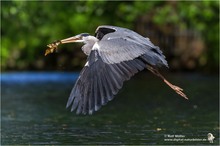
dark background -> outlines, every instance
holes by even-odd
[[[64,71],[76,71],[81,69],[85,62],[86,56],[82,52],[80,48],[83,44],[69,44],[60,46],[58,52],[45,57],[44,54],[47,45],[55,40],[66,38],[83,32],[87,32],[94,35],[95,29],[100,25],[114,25],[128,28],[138,32],[142,35],[150,38],[153,43],[161,48],[167,58],[171,70],[180,71],[192,71],[218,73],[219,51],[219,1],[213,1],[186,2],[164,1],[153,1],[149,2],[139,1],[119,2],[107,1],[72,1],[60,2],[56,1],[52,2],[46,1],[37,2],[19,1],[3,1],[1,5],[1,67],[2,71],[17,71],[36,70],[43,71],[47,70]]]

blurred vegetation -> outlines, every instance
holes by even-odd
[[[69,44],[61,46],[59,50],[59,54],[55,53],[45,57],[44,53],[46,45],[56,40],[66,38],[84,32],[88,32],[93,35],[97,26],[105,24],[126,27],[135,30],[142,34],[148,34],[144,32],[140,32],[139,25],[146,26],[150,23],[156,28],[155,31],[164,29],[164,26],[173,26],[170,28],[176,28],[171,32],[174,33],[176,29],[180,32],[192,32],[196,34],[195,36],[201,39],[204,46],[202,50],[194,59],[196,65],[189,67],[181,65],[175,66],[175,62],[181,55],[177,56],[169,51],[163,48],[164,53],[168,56],[168,63],[174,61],[174,65],[171,64],[171,68],[194,70],[218,72],[219,54],[219,1],[198,1],[200,2],[187,1],[189,2],[155,1],[146,2],[142,1],[131,1],[127,2],[119,1],[67,1],[63,2],[55,1],[54,2],[46,1],[36,2],[38,1],[1,1],[1,67],[2,71],[13,70],[74,70],[83,66],[86,56],[81,52],[80,48],[81,44]],[[148,21],[139,21],[146,16]],[[161,47],[160,41],[155,44]],[[166,33],[162,37],[167,38]],[[190,52],[194,50],[187,50]],[[184,54],[187,56],[187,52]]]

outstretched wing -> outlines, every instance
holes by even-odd
[[[153,45],[149,39],[143,37],[135,32],[125,28],[123,28],[112,26],[100,26],[96,31],[96,35],[100,40],[97,44],[97,49],[104,62],[109,64],[120,63],[120,62],[132,60],[140,56],[144,56],[144,60],[150,65],[159,67],[160,66],[168,66],[164,56],[161,50],[157,46]]]
[[[75,84],[74,88],[73,88],[67,103],[67,107],[71,106],[71,111],[77,109],[77,114],[84,113],[82,114],[87,114],[87,113],[91,114],[99,109],[103,105],[105,105],[108,101],[112,100],[122,86],[125,80],[129,80],[131,76],[132,76],[139,71],[143,70],[146,66],[144,62],[139,59],[136,59],[128,61],[124,61],[119,63],[113,64],[108,64],[103,61],[97,50],[92,50],[90,55],[85,66],[82,70],[78,79]]]

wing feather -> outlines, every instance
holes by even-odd
[[[113,95],[114,95],[118,92],[115,91],[115,86],[113,76],[111,76],[111,72],[109,71],[111,71],[108,67],[104,68],[106,69],[105,73],[106,77],[105,77],[107,82],[105,82],[109,85],[108,86],[110,89]]]
[[[102,80],[103,76],[103,72],[98,72],[98,77],[97,75],[98,79],[98,88],[100,93],[101,101],[101,105],[103,105],[107,103],[105,91],[104,86],[104,82]]]
[[[75,84],[74,88],[73,88],[68,101],[67,106],[67,107],[71,106],[71,111],[77,109],[76,112],[77,114],[84,113],[82,114],[87,114],[87,113],[91,114],[95,111],[99,110],[101,106],[106,104],[108,101],[112,100],[114,96],[122,87],[124,81],[128,80],[132,76],[139,71],[144,69],[144,64],[140,59],[136,59],[115,64],[108,64],[104,62],[103,61],[101,57],[97,54],[97,58],[94,58],[95,51],[97,53],[97,50],[92,50],[91,52],[92,54],[87,59],[91,62],[85,66],[81,72],[79,77]],[[89,58],[92,57],[93,59]]]
[[[104,73],[103,71],[103,73],[102,76],[103,74],[102,80],[104,88],[106,94],[105,97],[108,101],[112,99],[111,97],[113,96],[113,95],[110,88],[109,87],[107,83],[106,76]]]
[[[118,73],[113,65],[110,66],[110,67],[113,75],[116,83],[116,86],[119,90],[121,88],[123,84],[123,80],[120,78],[122,78],[119,73]]]
[[[82,113],[85,114],[86,114],[88,106],[87,107],[88,99],[89,98],[83,98],[83,104]],[[89,91],[89,89],[90,83],[86,84],[85,84],[83,93],[83,97],[88,97]]]
[[[97,80],[97,76],[95,74],[94,76],[94,86],[93,84],[94,88],[93,88],[95,103],[95,111],[97,111],[99,106],[98,99],[98,92],[97,88],[98,88]],[[85,96],[84,98],[86,98]]]
[[[89,114],[92,114],[94,111],[94,107],[93,109],[94,105],[94,91],[93,93],[94,88],[93,84],[94,82],[94,78],[91,78],[91,80],[90,87],[91,85],[90,89],[90,93],[88,97],[89,103]]]
[[[73,105],[72,106],[71,111],[74,111],[77,107],[79,103],[80,97],[81,97],[79,93],[79,89],[77,90],[76,91],[76,92],[73,91],[70,96],[71,99],[72,97],[72,100],[69,100],[68,103],[67,107],[72,103],[73,99],[74,99]],[[79,97],[77,98],[74,97]],[[74,94],[75,92],[75,96]]]
[[[115,75],[122,84],[121,83],[121,87],[123,85],[123,81],[127,80],[126,79],[125,75],[122,71],[117,64],[111,64],[112,68],[112,70],[114,70]]]

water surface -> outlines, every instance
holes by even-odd
[[[45,145],[49,144],[53,145],[78,144],[104,144],[145,144],[143,145],[164,144],[168,145],[187,144],[197,145],[204,144],[210,144],[207,138],[207,133],[211,133],[215,136],[214,145],[219,144],[219,91],[218,76],[212,75],[190,74],[172,74],[166,75],[169,80],[185,89],[185,93],[190,97],[188,101],[176,94],[159,79],[149,73],[145,72],[139,74],[124,84],[123,88],[112,101],[91,116],[78,115],[65,108],[66,103],[70,92],[79,73],[31,73],[5,73],[1,74],[1,141],[2,145],[18,144],[23,145],[41,144]]]

